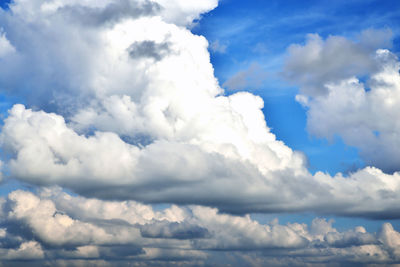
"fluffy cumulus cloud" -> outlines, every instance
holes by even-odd
[[[303,153],[293,150],[277,139],[267,125],[262,111],[263,99],[248,92],[240,92],[227,96],[214,76],[206,38],[191,33],[190,29],[204,13],[216,7],[217,1],[122,0],[116,1],[16,0],[10,4],[10,11],[0,10],[0,85],[2,91],[23,103],[13,105],[4,121],[0,136],[2,156],[3,179],[17,179],[39,188],[58,186],[63,189],[44,189],[37,194],[16,190],[1,202],[0,255],[5,264],[23,265],[23,260],[36,260],[37,265],[98,266],[111,264],[156,265],[198,265],[230,261],[245,265],[303,265],[309,262],[325,263],[332,261],[349,263],[360,262],[392,263],[399,260],[397,247],[399,233],[390,225],[384,225],[380,233],[367,233],[362,227],[339,233],[325,220],[317,219],[309,226],[301,224],[280,225],[276,223],[262,225],[247,216],[226,215],[219,212],[244,215],[253,212],[293,212],[300,211],[374,218],[400,218],[400,173],[386,174],[376,167],[365,168],[345,177],[340,173],[334,176],[318,172],[314,175],[308,173]],[[385,67],[354,65],[354,72],[380,71],[371,86],[378,86],[377,96],[384,98],[398,82],[390,79],[387,73],[397,68],[393,55],[383,49],[376,56]],[[314,93],[325,76],[319,75],[314,84],[299,73],[291,78],[305,83],[303,99],[327,97],[336,85],[332,79],[323,92]],[[390,33],[382,33],[379,42],[370,36],[374,33],[368,30],[359,37],[367,52],[386,42]],[[154,210],[148,203],[170,203],[178,205],[159,211]],[[291,48],[298,57],[289,66],[299,68],[301,51],[308,46]],[[345,43],[350,51],[358,51],[357,45],[340,38],[331,42]],[[314,46],[323,46],[324,42],[315,35],[310,42]],[[374,107],[372,96],[361,101],[372,101],[364,106]],[[355,80],[347,80],[348,84],[358,91]],[[336,72],[339,68],[334,64],[328,72]],[[361,53],[356,57],[374,61]],[[346,77],[347,72],[340,72],[337,77]],[[394,117],[389,103],[387,113]],[[74,194],[63,193],[65,188],[71,190]]]
[[[70,195],[57,188],[45,189],[36,194],[22,190],[11,192],[3,202],[1,210],[0,251],[3,263],[7,266],[23,265],[23,260],[34,260],[32,265],[43,266],[78,266],[90,264],[97,266],[132,266],[129,264],[164,266],[184,265],[203,266],[223,260],[222,266],[241,263],[247,266],[255,266],[280,263],[282,265],[302,266],[313,263],[325,264],[332,261],[337,263],[354,264],[372,261],[381,264],[388,264],[396,262],[400,259],[400,234],[389,224],[384,224],[378,233],[369,233],[361,226],[342,232],[334,228],[331,221],[320,218],[314,219],[310,225],[294,223],[283,225],[275,221],[263,225],[247,217],[219,214],[216,209],[201,206],[171,207],[156,211],[150,206],[131,201],[110,202]]]
[[[308,108],[307,119],[309,131],[316,136],[331,139],[336,135],[342,137],[345,143],[359,148],[361,155],[367,164],[380,168],[387,172],[392,172],[400,170],[400,154],[397,148],[400,144],[400,128],[398,119],[400,98],[400,77],[399,73],[400,65],[397,56],[386,49],[376,49],[380,47],[390,47],[390,31],[369,30],[361,33],[357,42],[348,40],[343,37],[332,36],[325,40],[316,35],[311,35],[304,46],[294,45],[289,48],[289,54],[286,65],[286,73],[290,79],[301,86],[302,90],[296,99]]]
[[[152,203],[200,204],[217,207],[222,211],[234,213],[285,211],[302,211],[307,210],[345,215],[357,214],[368,217],[398,218],[400,213],[398,207],[400,184],[399,174],[388,175],[375,168],[366,168],[344,178],[340,173],[333,177],[319,172],[313,175],[307,172],[302,164],[302,158],[276,139],[265,129],[264,135],[254,132],[261,141],[257,142],[238,137],[236,132],[230,133],[228,129],[223,129],[226,138],[232,137],[230,144],[218,143],[225,141],[215,138],[203,143],[200,138],[192,143],[161,139],[142,147],[124,142],[117,134],[109,132],[98,132],[90,136],[79,135],[67,126],[63,118],[59,115],[26,109],[21,105],[15,105],[6,120],[1,135],[4,149],[11,158],[7,163],[8,170],[16,178],[36,185],[61,185],[83,195],[109,199],[131,199]],[[247,98],[250,107],[256,98],[248,93],[231,96],[231,106],[235,106],[235,96],[242,100]],[[222,120],[212,128],[229,127],[223,123],[230,121]],[[250,116],[254,120],[258,114],[262,120],[261,111],[257,110],[256,116]],[[269,136],[270,140],[261,140]],[[244,150],[240,152],[241,144]],[[358,192],[354,196],[351,192]],[[238,147],[234,146],[236,140]]]

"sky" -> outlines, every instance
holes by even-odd
[[[400,95],[400,1],[356,1],[120,0],[13,0],[0,3],[0,266],[112,266],[397,266],[400,262]]]

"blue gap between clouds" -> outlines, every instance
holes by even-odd
[[[10,2],[11,4],[11,0],[0,0],[0,8],[4,9],[8,9],[8,6]]]

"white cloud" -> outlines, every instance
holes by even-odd
[[[55,110],[63,114],[74,115],[77,108],[85,107],[92,103],[102,102],[112,95],[127,95],[137,102],[153,80],[152,88],[169,81],[175,86],[174,80],[183,73],[198,71],[204,75],[186,75],[186,83],[191,80],[205,78],[203,83],[212,82],[207,87],[211,90],[220,90],[216,87],[206,48],[207,42],[203,37],[195,36],[184,28],[168,22],[177,20],[178,25],[186,25],[186,22],[215,7],[217,1],[204,1],[200,4],[193,1],[166,1],[162,3],[138,0],[112,1],[53,1],[44,2],[38,1],[15,1],[11,7],[11,12],[6,12],[0,19],[0,24],[4,29],[4,34],[18,52],[5,58],[0,68],[0,84],[14,95],[27,96],[27,102],[38,107]],[[131,45],[143,41],[156,43],[161,45],[165,42],[170,43],[171,58],[162,64],[152,67],[153,61],[143,58],[139,60],[129,57]],[[184,86],[185,79],[181,78],[180,86]],[[178,68],[170,69],[170,64],[174,64]],[[159,77],[160,72],[168,75]]]
[[[163,8],[162,10],[162,14],[165,18],[167,22],[173,23],[180,26],[191,26],[193,22],[199,19],[201,14],[209,11],[217,7],[218,3],[218,0],[206,0],[202,1],[192,0],[157,0],[156,2],[160,4]]]
[[[40,185],[55,184],[67,187],[83,195],[112,199],[132,199],[151,203],[204,204],[214,206],[226,211],[242,213],[257,211],[263,212],[304,210],[371,217],[399,217],[398,208],[399,173],[387,175],[374,168],[367,168],[354,173],[345,179],[340,173],[334,177],[319,172],[313,176],[306,171],[302,158],[279,141],[265,128],[261,111],[248,108],[255,106],[257,99],[246,92],[228,97],[231,101],[219,107],[232,108],[240,119],[229,121],[232,112],[208,129],[206,123],[192,143],[172,140],[158,140],[144,147],[140,147],[126,143],[114,133],[100,132],[88,137],[76,133],[66,125],[62,117],[55,114],[27,110],[21,105],[15,105],[5,123],[2,133],[3,148],[10,152],[11,160],[7,163],[12,176],[27,182]],[[240,138],[241,128],[244,135]],[[356,189],[357,195],[351,194]],[[218,113],[209,110],[213,115]],[[235,126],[232,131],[230,124]]]
[[[387,32],[368,31],[363,33],[360,43],[353,43],[341,37],[337,45],[339,50],[332,50],[333,36],[324,41],[318,37],[304,46],[293,46],[299,54],[290,54],[289,62],[295,61],[305,66],[297,80],[302,87],[302,93],[295,98],[307,108],[307,127],[309,132],[319,137],[324,137],[331,139],[336,135],[341,136],[346,144],[359,148],[360,155],[368,165],[375,166],[389,172],[398,171],[400,167],[400,155],[397,148],[400,144],[400,128],[397,117],[399,113],[398,104],[400,100],[400,78],[399,71],[400,67],[397,57],[389,51],[384,49],[372,50],[366,45],[372,42],[372,47],[376,46],[377,40],[384,39],[381,35]],[[353,46],[359,51],[349,56],[349,51],[343,49],[341,43]],[[352,66],[369,66],[367,70],[360,71],[352,70]],[[319,51],[312,57],[308,52],[314,44],[318,47],[312,51]],[[308,84],[312,84],[319,93],[310,91]],[[366,82],[359,81],[364,73],[368,78]],[[303,84],[300,77],[307,77],[306,85]],[[354,58],[357,53],[362,53],[362,57]],[[306,66],[314,66],[316,69],[311,69]],[[371,40],[376,36],[375,40]]]

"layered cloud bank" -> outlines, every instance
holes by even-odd
[[[42,191],[41,195],[20,191],[12,192],[2,205],[1,257],[18,265],[18,260],[38,260],[37,264],[83,264],[81,260],[92,260],[95,266],[111,260],[122,265],[132,263],[198,265],[214,262],[225,263],[226,251],[249,251],[232,254],[231,262],[258,265],[303,265],[310,262],[324,263],[332,261],[389,263],[399,261],[399,234],[388,224],[383,225],[381,233],[367,233],[362,227],[340,233],[324,220],[316,219],[311,226],[292,224],[284,226],[279,224],[261,225],[247,217],[220,215],[218,211],[241,215],[253,212],[309,212],[373,218],[400,218],[400,173],[386,174],[376,167],[398,171],[394,147],[385,146],[383,158],[390,154],[393,163],[370,157],[371,166],[344,177],[339,173],[333,177],[320,172],[313,175],[308,172],[304,155],[288,147],[271,132],[262,113],[263,99],[247,92],[240,92],[227,96],[214,76],[206,38],[192,34],[189,30],[204,13],[216,7],[217,1],[77,1],[17,1],[10,4],[10,11],[0,10],[0,88],[15,99],[22,100],[10,109],[0,134],[5,179],[15,178],[39,187],[58,186],[81,195],[75,196],[56,191]],[[354,74],[374,73],[369,92],[337,66],[331,66],[332,79],[323,74],[308,79],[309,75],[301,73],[304,51],[321,51],[310,60],[329,61],[324,49],[334,49],[337,41],[347,45],[350,54],[358,50],[357,45],[340,38],[324,41],[313,35],[306,45],[292,47],[287,76],[304,87],[298,99],[309,108],[309,128],[322,136],[332,133],[332,128],[359,133],[351,125],[361,125],[362,115],[373,114],[383,100],[395,101],[396,91],[399,87],[397,58],[387,50],[375,50],[385,43],[390,33],[380,33],[382,43],[373,43],[368,37],[375,32],[368,31],[360,37],[368,48],[354,55],[360,64],[354,64]],[[381,111],[387,121],[379,121],[381,128],[365,124],[359,142],[372,140],[368,145],[384,146],[374,140],[396,140],[397,129],[387,129],[396,115],[394,101]],[[323,116],[344,117],[341,105],[329,106],[330,102],[349,106],[347,97],[357,97],[358,105],[351,105],[353,115],[341,129],[342,120],[328,119]],[[144,203],[170,203],[196,206],[184,207],[173,206],[159,213],[148,206],[133,201]],[[351,145],[354,138],[339,131]],[[360,147],[366,158],[373,152]],[[368,58],[369,53],[376,53],[375,58]],[[56,259],[69,259],[65,263]]]
[[[33,260],[33,266],[80,266],[90,264],[97,266],[130,266],[135,265],[174,266],[178,265],[193,266],[213,265],[228,266],[259,266],[263,265],[302,266],[309,264],[326,264],[332,262],[344,264],[367,263],[388,264],[400,261],[400,233],[394,230],[390,224],[384,224],[379,233],[369,233],[361,226],[341,233],[332,226],[332,222],[317,218],[309,225],[297,223],[282,225],[275,221],[265,225],[254,221],[248,216],[242,217],[218,214],[216,209],[198,206],[184,207],[173,206],[163,210],[156,211],[150,206],[131,201],[111,202],[68,195],[57,189],[46,189],[38,195],[24,191],[15,191],[2,201],[1,215],[0,244],[8,244],[0,250],[1,257],[6,266],[16,265],[24,260]]]

